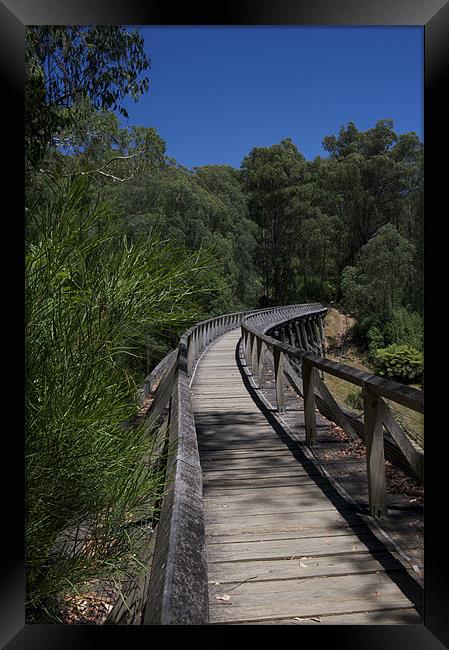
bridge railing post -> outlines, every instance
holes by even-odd
[[[285,411],[284,377],[283,370],[283,352],[276,347],[278,346],[274,346],[273,349],[274,371],[275,375],[275,382],[276,396],[277,408],[279,412]]]
[[[251,350],[251,337],[250,333],[246,330],[245,345],[245,356],[246,364],[249,370],[251,370],[251,358],[250,354]]]
[[[247,364],[249,371],[250,369],[251,374],[253,374],[253,358],[252,353],[253,349],[254,335],[250,332],[248,336],[247,345],[246,355],[247,359]]]
[[[313,366],[304,355],[302,358],[302,376],[304,397],[304,411],[305,425],[306,443],[309,447],[316,443],[317,439],[316,417],[315,406]]]
[[[188,344],[187,359],[187,373],[189,377],[192,375],[192,371],[194,358],[194,335],[193,333],[189,336],[187,346]]]
[[[195,360],[198,358],[200,349],[200,331],[198,327],[195,331]]]
[[[366,455],[368,482],[369,510],[372,517],[379,519],[387,516],[386,499],[385,461],[384,450],[384,439],[382,415],[382,403],[380,395],[376,392],[365,382],[363,391],[364,397],[364,412]]]
[[[265,388],[265,361],[266,345],[261,339],[257,338],[257,365],[258,385],[261,389]]]
[[[256,335],[252,335],[251,346],[251,366],[254,382],[258,385],[259,380],[257,346],[258,338]]]

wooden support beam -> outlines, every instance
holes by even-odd
[[[314,378],[316,387],[323,399],[327,404],[333,413],[334,414],[336,423],[346,432],[351,442],[354,442],[358,437],[349,421],[341,410],[339,405],[334,398],[323,381],[319,376],[318,372],[314,368],[315,372]]]
[[[283,353],[275,345],[273,348],[274,369],[275,375],[276,397],[278,411],[281,412],[285,411],[285,400],[284,387],[283,364]]]
[[[314,329],[313,322],[313,317],[306,318],[306,330],[309,336],[309,340],[310,348],[316,353],[320,353],[318,342],[316,338],[316,333]]]
[[[189,338],[188,341],[187,363],[187,373],[189,377],[191,376],[192,372],[194,357],[194,333],[192,333]]]
[[[288,336],[290,344],[291,345],[294,347],[295,347],[295,343],[294,336],[292,328],[292,323],[289,322],[288,325]]]
[[[245,358],[247,367],[250,368],[250,361],[251,363],[250,354],[250,333],[247,331],[244,332],[246,333],[245,340]]]
[[[301,378],[295,369],[286,355],[284,355],[283,363],[283,367],[284,373],[291,385],[295,392],[302,398],[304,393],[303,392],[303,387]]]
[[[325,356],[326,348],[326,341],[324,331],[324,325],[323,320],[324,320],[322,315],[318,315],[318,322],[320,333],[321,344],[322,350],[322,356]]]
[[[287,343],[287,337],[286,330],[285,326],[282,326],[281,331],[281,337],[283,342],[286,343]]]
[[[387,516],[386,499],[385,462],[384,449],[384,438],[382,422],[382,412],[381,399],[378,393],[374,392],[368,384],[364,385],[364,417],[366,441],[366,456],[368,480],[369,508],[370,514],[373,518],[381,519]]]
[[[403,429],[394,417],[385,402],[381,398],[382,420],[384,425],[406,458],[419,481],[422,483],[424,476],[424,454],[414,447],[414,446]]]
[[[303,319],[299,319],[299,324],[301,331],[301,336],[303,344],[302,348],[307,351],[310,351],[311,348],[310,348],[307,336]]]
[[[198,344],[199,328],[196,328],[193,334],[193,361],[195,361],[198,357]]]
[[[258,370],[257,347],[257,336],[253,335],[251,337],[251,369],[254,381],[258,386]]]
[[[323,356],[323,349],[320,332],[318,324],[318,318],[319,317],[315,316],[312,319],[313,328],[315,335],[315,339],[320,355]]]
[[[266,345],[258,336],[257,341],[257,358],[258,378],[258,382],[259,388],[265,388],[265,361]]]
[[[294,324],[296,333],[297,345],[298,348],[303,348],[303,344],[302,343],[300,330],[298,321],[296,320]]]
[[[309,446],[313,446],[317,440],[316,415],[315,410],[314,387],[314,378],[313,367],[304,356],[302,359],[302,376],[304,399],[304,411],[306,435],[306,444]]]

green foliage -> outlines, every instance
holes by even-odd
[[[373,324],[369,329],[366,335],[366,340],[368,344],[368,351],[370,355],[373,355],[377,349],[384,347],[384,336],[380,328]]]
[[[362,347],[367,347],[368,343],[368,333],[370,329],[374,329],[374,333],[377,330],[382,332],[383,328],[380,318],[375,314],[374,313],[362,317],[356,321],[352,331],[352,337],[355,343]]]
[[[394,225],[387,223],[379,229],[373,237],[361,249],[356,266],[346,267],[342,274],[341,287],[346,305],[351,309],[356,316],[361,317],[374,313],[382,320],[387,320],[395,309],[400,307],[406,293],[407,282],[410,278],[414,249],[413,245],[400,235]]]
[[[31,619],[47,610],[51,616],[56,616],[58,596],[93,577],[112,577],[134,566],[135,539],[130,535],[128,525],[143,516],[152,516],[155,497],[162,491],[163,477],[149,467],[155,435],[141,427],[126,428],[121,424],[136,413],[136,388],[141,379],[130,362],[139,355],[138,335],[147,324],[161,331],[185,328],[198,318],[192,278],[205,271],[205,256],[186,252],[154,239],[136,243],[119,238],[107,210],[92,200],[91,188],[84,178],[58,188],[50,202],[28,217],[37,221],[39,234],[26,242],[26,495],[27,606]],[[85,540],[76,547],[75,537]],[[202,290],[208,290],[203,277]]]
[[[296,210],[292,207],[303,173],[305,160],[288,137],[276,145],[266,148],[255,148],[243,159],[241,167],[245,190],[248,196],[249,215],[258,225],[256,260],[263,280],[264,290],[264,303],[281,304],[287,302],[290,298],[289,288],[291,284],[292,267],[298,235]]]
[[[373,358],[377,373],[381,376],[394,380],[402,382],[409,382],[419,380],[423,372],[423,353],[410,346],[405,344],[393,344],[385,348],[379,349],[374,353]]]
[[[393,311],[391,318],[386,324],[384,329],[385,337],[385,341],[390,344],[397,343],[404,343],[419,350],[423,350],[423,320],[420,314],[416,312],[410,312],[402,307]]]
[[[52,139],[62,127],[77,120],[77,106],[87,98],[95,109],[117,110],[121,115],[128,116],[121,102],[126,95],[136,99],[148,89],[148,79],[140,75],[150,67],[150,62],[144,51],[143,39],[138,30],[129,30],[122,26],[34,26],[26,27],[26,140],[27,163],[36,166]]]
[[[131,181],[118,187],[110,186],[104,189],[104,194],[115,207],[125,232],[133,238],[145,237],[150,232],[157,232],[175,242],[186,245],[192,249],[207,247],[215,252],[214,281],[209,283],[214,288],[208,296],[203,296],[202,304],[207,315],[236,311],[257,305],[260,283],[254,261],[256,225],[247,218],[246,198],[242,189],[239,172],[227,166],[209,166],[197,168],[192,172],[181,169],[168,162],[157,171],[137,173]]]
[[[361,390],[356,390],[349,393],[345,399],[345,403],[356,410],[363,411],[364,405],[363,395]]]

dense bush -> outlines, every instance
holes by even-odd
[[[393,313],[391,318],[386,324],[384,328],[385,342],[388,344],[401,343],[406,344],[419,350],[423,349],[423,320],[420,314],[416,312],[410,312],[403,308],[397,308]]]
[[[357,410],[363,411],[364,405],[363,395],[361,390],[356,390],[349,393],[345,399],[345,403]]]
[[[423,371],[423,354],[411,346],[404,344],[393,344],[385,348],[379,349],[374,353],[373,358],[377,374],[401,382],[408,382],[421,379]]]
[[[370,356],[374,355],[377,349],[384,347],[384,336],[380,328],[376,325],[372,325],[368,331],[366,335],[367,342],[368,346],[368,351]]]
[[[378,316],[372,313],[372,315],[363,317],[357,320],[352,330],[352,337],[355,343],[364,348],[368,348],[370,337],[376,332],[382,332],[382,324]],[[371,335],[367,334],[372,331]]]
[[[116,237],[105,209],[92,203],[92,192],[85,181],[64,186],[38,214],[29,213],[36,221],[38,235],[26,244],[26,513],[27,611],[28,622],[41,621],[43,616],[57,621],[57,599],[64,593],[95,577],[113,577],[136,566],[134,541],[129,532],[129,523],[151,514],[152,504],[163,487],[163,476],[154,472],[149,462],[153,441],[152,433],[140,427],[125,428],[120,424],[136,412],[136,382],[130,362],[139,351],[135,335],[148,323],[162,330],[187,325],[198,318],[192,299],[191,278],[202,264],[201,258],[151,240],[134,245]]]

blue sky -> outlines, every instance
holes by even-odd
[[[327,155],[321,146],[324,135],[337,134],[340,126],[352,120],[360,130],[371,129],[379,119],[392,118],[397,134],[414,130],[423,140],[423,27],[257,27],[170,27],[140,26],[151,63],[149,92],[136,103],[127,99],[128,120],[122,120],[123,125],[142,125],[154,127],[167,144],[167,154],[188,168],[209,164],[227,164],[238,168],[244,156],[254,147],[270,146],[289,136],[307,159]]]

